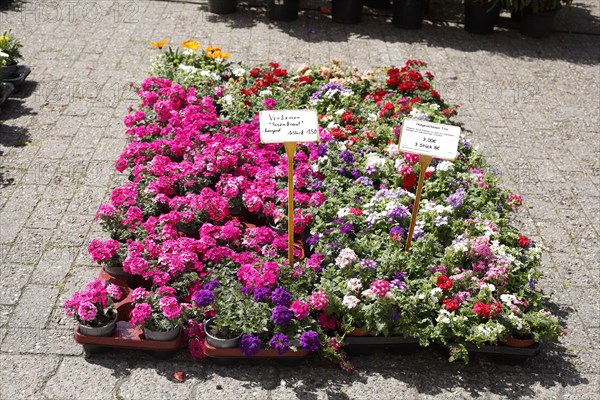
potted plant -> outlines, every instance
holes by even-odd
[[[465,16],[465,21],[464,28],[467,32],[479,34],[487,34],[492,33],[499,16],[501,5],[499,0],[464,0]]]
[[[393,5],[393,14],[392,23],[399,28],[410,29],[417,29],[421,28],[424,15],[427,4],[425,0],[394,0]]]
[[[548,37],[552,31],[555,16],[562,7],[571,4],[573,0],[505,0],[505,7],[515,13],[520,13],[520,32],[524,35],[532,37],[541,38]]]
[[[142,327],[146,338],[150,340],[167,341],[175,340],[179,336],[181,328],[187,312],[187,305],[181,304],[175,296],[175,288],[168,286],[161,286],[153,293],[147,291],[143,288],[134,289],[131,294],[133,308],[131,312],[129,321],[132,326],[137,326]]]
[[[363,0],[332,0],[332,8],[331,13],[333,21],[338,23],[347,24],[355,24],[360,22],[362,12]]]
[[[269,0],[269,10],[268,14],[270,19],[274,20],[283,21],[290,21],[294,20],[298,18],[299,4],[299,0]]]
[[[22,47],[20,40],[11,35],[11,31],[5,31],[3,35],[0,38],[0,66],[1,74],[5,80],[6,79],[18,73],[18,60],[23,58],[20,51]]]
[[[237,7],[237,0],[208,0],[208,11],[212,13],[219,14],[227,14],[235,12]]]
[[[93,336],[111,336],[116,325],[117,317],[117,313],[115,309],[115,302],[120,300],[123,296],[123,292],[120,287],[114,284],[107,284],[99,279],[95,279],[87,284],[86,290],[74,293],[72,297],[64,303],[64,306],[67,316],[72,317],[79,323],[79,332],[84,335]]]
[[[122,253],[126,250],[122,248],[121,243],[113,239],[102,241],[98,239],[93,239],[88,247],[88,252],[91,256],[93,260],[103,266],[104,271],[110,275],[116,277],[129,276],[131,275],[123,270],[122,259]]]

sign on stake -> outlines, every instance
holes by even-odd
[[[293,252],[294,236],[294,157],[298,142],[305,142],[318,141],[318,123],[317,112],[314,110],[274,110],[272,111],[262,111],[259,113],[260,135],[261,143],[284,143],[286,153],[288,161],[288,259],[290,267],[294,265],[294,256]]]
[[[405,119],[403,123],[400,139],[400,151],[419,154],[420,171],[416,195],[413,207],[410,226],[405,247],[406,252],[410,249],[416,223],[424,182],[426,171],[434,157],[449,160],[453,160],[457,157],[458,144],[460,137],[460,127],[435,123],[413,119]]]

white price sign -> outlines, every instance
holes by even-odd
[[[318,120],[316,110],[273,110],[271,111],[262,111],[259,113],[260,133],[261,143],[267,143],[300,142],[315,142],[319,140]]]
[[[448,160],[454,160],[457,156],[458,145],[461,131],[460,127],[436,123],[413,119],[405,119],[401,133],[400,150],[404,152],[408,152]]]

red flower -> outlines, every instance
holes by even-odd
[[[531,242],[532,241],[525,236],[520,234],[518,236],[518,243],[524,248],[528,248]]]
[[[477,314],[487,319],[490,315],[491,309],[490,305],[482,302],[476,302],[474,306],[472,311]]]
[[[442,276],[439,276],[436,283],[437,287],[438,287],[443,290],[448,290],[453,287],[453,283],[451,279],[444,275],[440,275]]]
[[[458,300],[454,299],[446,299],[442,301],[445,306],[445,309],[448,311],[454,311],[458,309],[459,305]]]
[[[411,190],[415,186],[417,182],[417,178],[416,174],[412,173],[404,176],[403,175],[402,182],[403,188],[406,190]]]
[[[351,207],[353,208],[350,208],[349,212],[354,215],[363,215],[363,211],[360,209],[355,207]]]

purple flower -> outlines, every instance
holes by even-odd
[[[240,340],[240,349],[245,356],[251,356],[257,354],[260,350],[261,342],[259,337],[249,334],[243,334]]]
[[[463,139],[463,140],[459,142],[459,144],[466,148],[470,148],[473,146],[465,139]]]
[[[366,186],[374,186],[373,181],[365,176],[363,176],[356,179],[356,182],[362,184]]]
[[[198,306],[203,307],[207,306],[210,304],[214,303],[214,297],[213,293],[209,290],[205,289],[201,289],[193,293],[192,298],[192,299]]]
[[[272,321],[276,324],[280,326],[284,326],[288,325],[291,320],[293,315],[289,308],[285,306],[279,305],[274,308],[271,317]]]
[[[349,223],[345,223],[341,225],[340,225],[339,229],[341,234],[349,234],[354,231],[354,227],[353,224]]]
[[[360,266],[366,269],[374,269],[376,268],[376,264],[374,260],[366,259],[360,259],[358,263]]]
[[[317,234],[309,236],[306,240],[306,243],[309,245],[315,245],[319,240],[320,239],[320,235],[317,233]]]
[[[390,229],[390,235],[393,236],[403,236],[406,232],[406,230],[399,226],[395,226]]]
[[[287,291],[283,287],[279,287],[275,289],[271,295],[271,299],[275,305],[282,306],[286,306],[290,304],[292,300],[292,294]]]
[[[353,169],[351,172],[351,175],[355,180],[361,177],[362,176],[361,172],[357,169]]]
[[[319,156],[323,156],[327,153],[328,149],[328,146],[326,145],[319,145],[317,148],[317,155]]]
[[[290,347],[289,339],[288,339],[287,335],[286,335],[282,333],[279,333],[274,335],[272,339],[269,342],[270,347],[276,349],[280,355],[288,351]]]
[[[399,220],[408,217],[410,213],[409,214],[408,208],[402,205],[400,205],[391,210],[387,215],[389,218],[388,222],[392,222],[394,219]]]
[[[301,334],[299,338],[300,347],[305,349],[309,351],[316,351],[320,345],[320,341],[317,332],[312,331],[308,331]]]
[[[220,281],[218,280],[214,280],[212,281],[206,282],[203,286],[204,289],[211,290],[211,291],[219,287],[220,287]]]
[[[402,280],[395,278],[390,281],[390,283],[392,287],[402,291],[406,291],[407,289],[407,283]]]
[[[465,197],[465,193],[464,189],[460,188],[459,188],[451,195],[446,199],[446,202],[451,206],[456,209],[462,206]]]
[[[397,320],[400,316],[397,312],[393,312],[390,317],[391,320]]]
[[[254,290],[254,297],[255,301],[259,302],[263,302],[267,300],[269,298],[270,294],[270,289],[269,289],[265,287],[259,287]]]
[[[354,163],[354,159],[353,154],[346,150],[340,153],[340,158],[348,164],[352,165]]]

